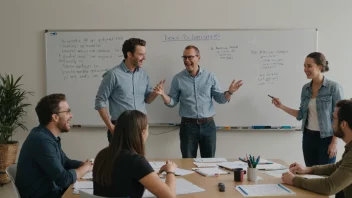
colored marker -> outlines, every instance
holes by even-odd
[[[253,129],[271,129],[271,126],[252,126]]]
[[[274,99],[274,97],[270,95],[267,95],[271,98]]]

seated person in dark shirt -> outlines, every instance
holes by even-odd
[[[17,171],[15,182],[21,197],[26,198],[32,197],[41,198],[47,197],[54,198],[61,197],[65,190],[78,179],[88,172],[92,170],[92,164],[88,160],[84,162],[69,159],[61,149],[60,134],[70,131],[69,122],[72,116],[68,103],[66,101],[65,95],[61,94],[51,94],[41,99],[35,109],[39,119],[40,125],[32,129],[22,146],[18,160]]]
[[[96,157],[94,163],[93,173],[94,195],[109,197],[124,197],[139,198],[143,196],[145,188],[156,196],[165,198],[176,197],[175,186],[176,188],[174,171],[177,167],[177,165],[169,161],[160,169],[161,172],[166,171],[166,182],[162,181],[150,165],[144,156],[145,154],[145,142],[148,136],[148,121],[146,115],[137,110],[129,110],[124,112],[118,117],[114,130],[113,136],[109,146],[100,151]]]

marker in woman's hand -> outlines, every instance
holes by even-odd
[[[274,99],[274,97],[269,95],[268,96],[273,99]]]

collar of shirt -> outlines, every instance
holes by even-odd
[[[323,78],[323,82],[322,86],[327,87],[328,82],[326,81],[328,81],[326,77],[324,75]],[[311,81],[308,87],[307,88],[307,89],[312,90],[312,85],[313,81]]]
[[[349,143],[345,145],[346,152],[348,150],[352,150],[352,141],[349,142]]]
[[[198,64],[198,66],[199,70],[196,76],[194,77],[197,77],[202,74],[203,70]],[[186,75],[191,76],[189,77],[193,77],[187,70],[186,68],[185,71],[184,71]]]
[[[125,63],[125,60],[123,60],[120,65],[121,65],[122,70],[127,73],[134,73],[130,71],[127,67]],[[140,71],[139,70],[138,66],[135,71],[136,72]]]
[[[39,128],[41,128],[45,133],[49,135],[49,137],[53,138],[53,140],[59,144],[60,144],[61,140],[61,139],[58,135],[57,137],[55,136],[54,135],[47,127],[40,125],[39,124]]]

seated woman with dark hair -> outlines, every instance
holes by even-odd
[[[148,121],[146,115],[139,111],[135,110],[128,110],[121,114],[117,120],[112,139],[108,147],[105,148],[99,152],[95,159],[93,171],[94,195],[109,197],[142,197],[145,189],[146,188],[157,197],[169,198],[170,197],[176,197],[175,186],[175,176],[174,172],[177,167],[173,162],[167,161],[165,165],[159,170],[167,173],[165,183],[160,179],[144,156],[145,156],[145,142],[148,136]]]

